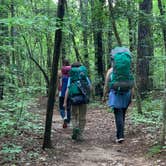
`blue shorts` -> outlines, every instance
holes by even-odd
[[[112,108],[122,109],[123,108],[128,108],[128,107],[131,102],[131,92],[130,90],[126,92],[117,92],[111,89],[109,95],[108,106]]]

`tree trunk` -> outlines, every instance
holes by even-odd
[[[72,33],[72,36],[71,36],[73,44],[76,57],[77,61],[82,62],[83,64],[83,62],[79,53],[76,43],[75,38],[75,34],[71,26],[70,25],[70,29]]]
[[[93,28],[92,26],[94,39],[95,57],[95,69],[97,76],[95,82],[96,82],[95,89],[96,96],[102,97],[103,93],[104,73],[103,58],[103,52],[102,35],[103,35],[102,28],[103,21],[102,19],[103,9],[104,1],[102,0],[97,1],[98,6],[94,6],[97,4],[93,2],[95,1],[93,0],[91,1],[92,15],[92,20]]]
[[[135,51],[136,49],[136,21],[134,17],[130,14],[128,16],[128,21],[129,35],[129,43],[130,47],[129,47],[131,52]],[[128,9],[128,11],[132,11],[134,13],[133,7],[134,9],[135,7],[135,2],[129,1],[127,1]]]
[[[61,62],[63,62],[63,60],[67,58],[66,55],[66,37],[64,33],[62,34],[62,38],[61,51],[61,56],[62,54],[61,58]]]
[[[35,52],[31,50],[27,40],[26,41],[26,37],[23,35],[21,36],[23,37],[26,47],[26,48],[28,52],[29,57],[36,65],[39,69],[43,75],[46,83],[46,94],[48,95],[49,80],[49,78],[45,71],[44,70],[41,66],[33,57],[33,52]]]
[[[161,137],[161,145],[165,146],[163,145],[165,145],[166,137],[166,83],[165,84],[165,87],[163,99],[163,123]],[[165,82],[166,82],[166,64],[165,65]]]
[[[0,100],[3,100],[4,92],[4,85],[5,75],[4,66],[5,66],[9,63],[8,54],[7,56],[7,51],[1,47],[0,48]],[[4,46],[7,45],[6,40],[8,37],[8,28],[4,23],[0,23],[0,33],[1,31],[0,40],[0,46]],[[5,1],[6,0],[1,0],[1,7],[0,14],[0,18],[7,18],[8,16],[7,5]]]
[[[148,15],[147,17],[147,14],[150,14],[152,9],[152,0],[145,0],[139,5],[140,11],[139,17],[138,34],[138,39],[137,58],[137,77],[138,89],[141,96],[141,98],[142,98],[146,97],[147,93],[153,88],[153,82],[151,78],[150,79],[151,74],[150,67],[150,60],[152,59],[153,55],[153,48],[152,35],[151,26],[149,18],[150,16]],[[145,14],[141,14],[144,13],[146,13]],[[144,15],[146,14],[146,16]]]
[[[51,59],[53,43],[52,38],[52,33],[48,30],[46,33],[46,38],[47,52],[47,65],[49,76],[51,72]],[[47,15],[50,19],[51,13],[50,12],[50,8],[51,0],[47,0]],[[51,26],[49,24],[48,22],[48,26]]]
[[[82,60],[79,52],[78,49],[75,39],[75,34],[73,29],[71,25],[69,24],[70,31],[72,32],[71,37],[73,44],[74,49],[77,61],[82,62],[80,63],[84,64]],[[68,16],[69,16],[68,12],[68,8],[67,1],[65,5],[66,5],[66,11]]]
[[[115,20],[114,15],[113,7],[112,2],[112,0],[108,0],[109,4],[109,9],[111,17],[112,26],[115,37],[119,46],[122,46],[122,43],[117,29]]]
[[[83,45],[84,43],[83,49],[84,47],[83,53],[85,66],[89,69],[89,62],[88,47],[88,29],[87,27],[88,23],[87,16],[88,0],[80,0],[80,7],[81,17],[83,29],[82,33],[83,35]]]
[[[59,26],[59,27],[55,32],[54,48],[53,59],[52,66],[52,70],[49,87],[49,92],[47,106],[46,120],[45,127],[44,140],[43,145],[43,149],[47,148],[51,148],[51,134],[52,120],[53,112],[55,97],[57,79],[58,65],[60,54],[60,49],[62,37],[62,24],[64,15],[65,7],[64,9],[65,4],[65,0],[58,0],[57,17],[58,18],[57,22],[57,26]]]
[[[12,48],[14,48],[14,40],[15,34],[15,30],[14,26],[11,26],[11,31],[10,29],[11,37],[11,44]],[[14,5],[14,1],[12,0],[11,0],[11,4],[10,9],[12,19],[15,15]],[[11,55],[12,55],[12,64],[15,64],[15,53],[13,49]]]
[[[107,40],[108,44],[108,49],[106,59],[106,63],[107,61],[106,65],[107,67],[105,68],[109,69],[111,66],[111,58],[110,54],[113,46],[112,47],[113,39],[113,34],[112,25],[110,21],[111,19],[112,21],[112,14],[111,13],[113,12],[111,12],[109,7],[109,20],[108,25],[109,23],[108,37],[108,42]]]
[[[111,66],[111,55],[110,55],[112,48],[112,41],[113,43],[112,38],[113,34],[111,28],[110,29],[108,32],[108,49],[106,59],[107,64],[106,62],[106,67],[108,70]]]
[[[46,34],[46,38],[47,50],[47,67],[50,74],[51,72],[51,61],[52,47],[52,40],[51,35],[49,32]]]
[[[166,28],[165,24],[160,25],[162,26],[163,36],[164,40],[165,54],[166,52]],[[164,12],[161,0],[158,0],[158,7],[160,11],[160,15],[163,16],[165,16],[165,10]],[[164,20],[163,19],[163,21],[164,21]],[[166,57],[166,54],[165,55]]]
[[[161,137],[161,141],[160,143],[164,146],[166,138],[166,61],[163,62],[165,62],[164,65],[165,81],[165,86],[163,98],[163,124]],[[164,42],[165,52],[165,57],[166,55],[166,26],[165,26],[162,24],[161,23],[162,29]],[[163,6],[161,0],[158,0],[158,7],[160,11],[160,15],[163,16],[165,15],[165,11],[163,10]]]

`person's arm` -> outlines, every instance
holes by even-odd
[[[113,69],[111,67],[107,72],[106,74],[104,87],[103,96],[103,101],[107,100],[106,99],[106,96],[108,92],[109,87],[108,89],[109,78],[111,73]]]
[[[66,109],[67,105],[67,101],[69,92],[70,81],[70,77],[69,76],[68,81],[67,88],[65,94],[64,103],[63,105]]]
[[[134,97],[134,88],[132,88],[131,91],[131,102]]]
[[[65,93],[64,103],[63,105],[66,109],[67,105],[68,93],[69,90],[68,87]]]
[[[88,84],[90,88],[90,91],[92,91],[92,87],[91,82],[87,76],[86,80],[87,79]]]
[[[62,75],[60,69],[58,72],[56,83],[57,87],[55,95],[55,98],[58,97],[60,90],[61,83],[61,79]]]

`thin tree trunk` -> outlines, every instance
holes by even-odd
[[[52,35],[50,31],[47,31],[46,34],[46,38],[47,52],[47,66],[49,74],[50,76],[51,70],[51,59],[53,43],[52,39]],[[47,15],[50,19],[51,13],[50,14],[50,9],[51,1],[53,0],[47,0]],[[48,22],[48,26],[51,26],[49,24]]]
[[[106,60],[107,64],[106,62],[107,68],[108,70],[111,66],[111,55],[110,54],[113,47],[112,45],[113,41],[113,36],[112,23],[111,24],[110,20],[112,20],[112,13],[111,15],[112,11],[111,13],[110,9],[109,7],[109,21],[108,25],[109,24],[108,39],[108,50]]]
[[[149,15],[148,17],[143,14],[142,15],[143,11],[145,14],[151,14],[152,8],[152,0],[143,0],[145,1],[141,2],[139,6],[140,10],[139,18],[138,33],[138,39],[137,58],[137,69],[136,67],[137,73],[137,77],[138,89],[141,96],[141,98],[145,98],[148,92],[152,90],[153,86],[153,81],[150,76],[151,76],[150,60],[152,59],[153,55],[153,45],[152,38],[151,23],[149,19]]]
[[[75,34],[73,29],[71,25],[69,24],[70,31],[72,32],[71,38],[72,40],[75,53],[77,61],[81,62],[83,65],[84,63],[82,60],[79,52],[78,49],[75,39]],[[67,2],[65,4],[67,16],[68,14],[69,16],[68,11],[68,7]]]
[[[165,86],[163,98],[163,124],[161,136],[161,141],[159,142],[163,145],[165,144],[166,136],[166,61],[164,61],[164,65],[165,81]],[[166,26],[165,26],[162,24],[161,23],[163,34],[164,43],[165,51],[165,57],[166,55]],[[165,15],[165,11],[163,10],[163,6],[161,0],[158,0],[158,7],[160,11],[160,15],[163,16]]]
[[[83,35],[83,42],[84,46],[83,49],[84,47],[83,53],[85,66],[89,69],[89,62],[88,47],[88,31],[87,24],[88,26],[87,16],[88,0],[80,0],[80,10],[82,23],[83,29],[82,33]]]
[[[14,26],[11,26],[11,31],[10,29],[11,37],[11,44],[12,48],[14,48],[14,40],[15,34],[15,30]],[[15,1],[11,0],[11,7],[10,5],[11,17],[13,18],[15,15],[14,6],[14,2]],[[15,54],[14,50],[12,50],[12,55],[11,53],[12,57],[12,64],[15,64]]]
[[[163,99],[163,123],[161,137],[161,145],[165,145],[166,137],[166,83],[165,84],[165,87]],[[166,64],[165,65],[165,82],[166,82]]]
[[[108,49],[106,59],[107,64],[106,62],[106,67],[108,70],[111,66],[111,55],[110,55],[112,48],[112,44],[113,40],[112,42],[113,33],[110,27],[110,30],[108,32]]]
[[[130,51],[132,52],[136,51],[136,25],[135,21],[136,22],[135,18],[132,18],[134,17],[130,14],[129,16],[128,14],[128,21],[129,35],[129,39]],[[140,96],[136,80],[134,83],[134,89],[136,101],[137,111],[140,114],[142,114],[142,107],[141,96]],[[131,1],[127,1],[128,8],[128,12],[129,11],[135,12],[131,10],[134,10],[135,2]],[[134,63],[133,65],[132,63],[132,68],[134,73],[136,72],[135,69]]]
[[[9,62],[9,58],[6,50],[3,49],[3,47],[0,47],[0,100],[3,100],[4,94],[4,87],[5,75],[4,66],[7,66],[10,61]],[[4,23],[0,23],[0,33],[1,31],[0,40],[0,46],[4,46],[7,45],[6,41],[6,37],[7,38],[9,34],[8,33],[8,25],[7,27]],[[0,18],[7,18],[8,16],[7,5],[5,1],[6,0],[1,0],[1,7],[0,14]]]
[[[64,59],[67,58],[66,55],[66,37],[64,33],[62,34],[62,38],[61,51],[61,56],[62,54],[61,58],[62,60],[61,61],[62,63]]]
[[[158,0],[158,7],[160,11],[160,14],[161,16],[165,16],[165,11],[163,9],[161,0]],[[164,47],[165,47],[165,50],[166,50],[166,26],[164,24],[161,25],[162,26],[162,31],[163,31],[163,38],[164,38]],[[166,52],[166,51],[165,51]]]
[[[103,7],[104,1],[102,0],[97,1],[98,5],[99,6],[95,6],[94,0],[91,1],[92,15],[93,33],[94,39],[95,57],[95,68],[97,76],[96,77],[96,81],[95,90],[96,96],[102,97],[103,93],[104,74],[103,57],[103,52],[102,35],[103,37],[102,26],[103,22],[102,17]],[[97,13],[97,9],[98,11],[98,16]]]
[[[46,34],[46,38],[47,50],[47,67],[50,74],[51,72],[51,61],[52,47],[52,40],[51,35],[49,32]]]
[[[49,87],[49,92],[47,106],[46,120],[45,125],[45,131],[44,136],[43,149],[47,148],[51,148],[51,134],[52,120],[53,112],[55,97],[56,88],[57,80],[58,65],[60,54],[60,49],[62,38],[62,24],[65,10],[64,5],[65,7],[65,0],[58,0],[57,17],[58,18],[57,23],[58,23],[57,26],[59,25],[59,27],[55,32],[54,48],[53,59],[52,66],[52,70]]]
[[[130,51],[132,52],[136,50],[136,22],[135,18],[132,18],[134,17],[130,14],[129,16],[128,14],[128,21],[129,35],[129,39]],[[131,11],[135,6],[135,2],[129,1],[127,1],[128,9],[129,10]]]
[[[45,79],[46,83],[46,93],[48,94],[49,81],[49,77],[48,76],[44,70],[41,66],[33,57],[33,52],[30,48],[27,41],[25,36],[23,34],[22,36],[23,38],[28,52],[29,56],[29,57],[37,66],[42,73]]]
[[[113,34],[112,25],[110,21],[112,18],[110,10],[109,11],[109,20],[108,24],[109,24],[108,39],[108,50],[106,58],[106,65],[108,70],[111,66],[111,55],[110,55],[113,45],[112,47],[113,39]]]
[[[81,59],[81,57],[78,50],[75,39],[75,34],[71,26],[70,27],[72,34],[72,36],[71,36],[73,44],[76,57],[77,61],[84,63],[83,62]]]
[[[112,0],[108,0],[109,4],[109,8],[111,16],[112,19],[111,19],[113,31],[116,39],[119,46],[122,46],[122,43],[117,29],[115,20],[114,15],[114,11],[113,13],[114,8],[113,10]]]

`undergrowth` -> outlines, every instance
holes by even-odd
[[[0,101],[0,139],[5,140],[2,146],[1,145],[0,153],[4,156],[3,160],[8,161],[14,160],[16,155],[22,151],[22,146],[18,144],[20,143],[13,140],[15,140],[20,135],[25,132],[32,133],[43,133],[43,127],[41,123],[40,122],[40,118],[38,114],[34,112],[28,110],[31,106],[36,104],[36,89],[32,87],[28,87],[26,88],[22,88],[14,89],[14,93],[9,92],[9,91],[5,93],[4,99]]]
[[[136,124],[143,123],[151,125],[155,125],[156,127],[161,125],[162,121],[162,109],[163,103],[162,105],[162,100],[158,99],[150,99],[149,97],[149,99],[142,101],[142,112],[144,113],[140,114],[135,110],[138,110],[134,107],[133,109],[131,118],[133,122],[134,123]]]
[[[146,126],[147,130],[147,132],[151,133],[156,135],[160,133],[162,126],[162,118],[163,101],[160,99],[156,99],[149,97],[149,98],[143,101],[142,102],[142,114],[140,114],[138,113],[136,108],[134,107],[131,113],[131,117],[133,124],[137,125],[142,124]],[[147,155],[150,156],[155,156],[153,155],[158,154],[161,152],[165,150],[165,146],[160,145],[159,140],[161,138],[158,138],[158,140],[153,140],[155,141],[154,145],[150,148],[149,149]],[[159,135],[158,137],[160,137]]]

